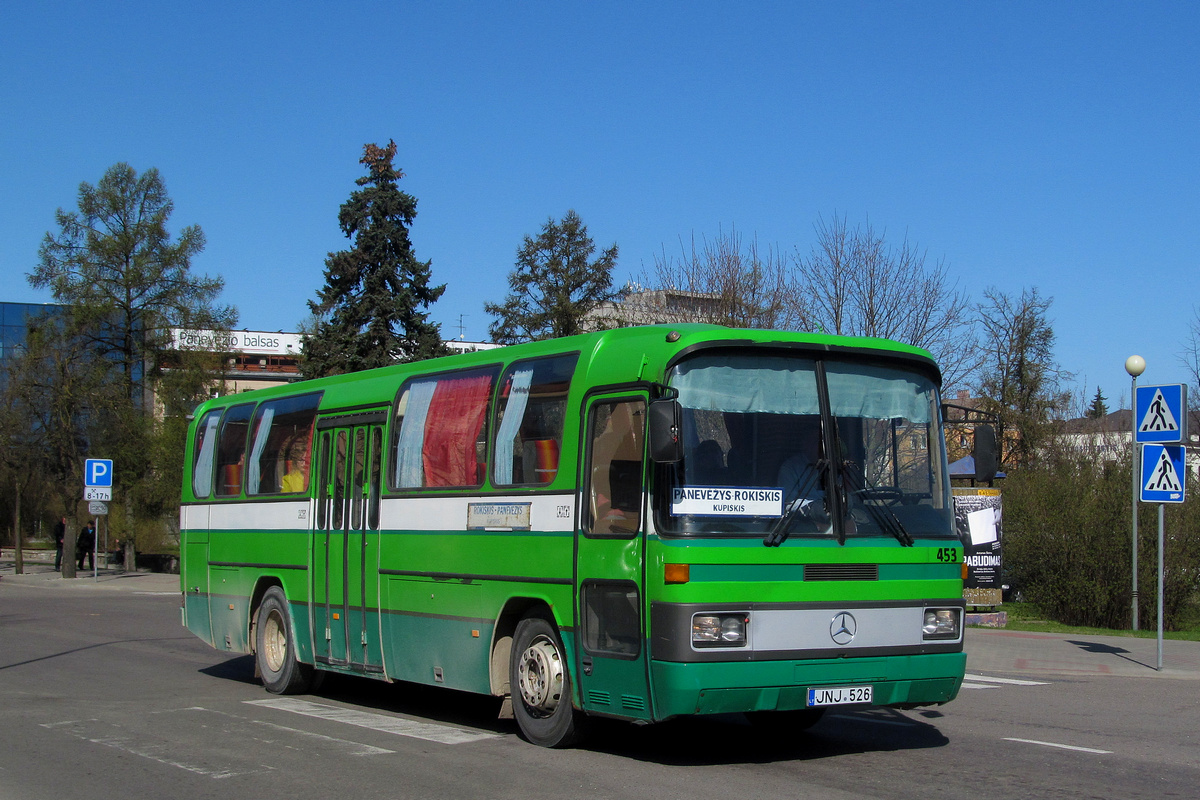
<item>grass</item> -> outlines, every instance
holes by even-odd
[[[1072,626],[1044,619],[1036,605],[1026,602],[1020,603],[1005,603],[997,609],[1007,613],[1006,630],[1088,635],[1120,636],[1152,639],[1157,637],[1157,621],[1153,618],[1140,620],[1142,629],[1138,631],[1123,629],[1114,629]],[[1191,604],[1180,631],[1164,631],[1164,639],[1200,641],[1200,600]]]

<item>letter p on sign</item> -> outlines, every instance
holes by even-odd
[[[85,463],[85,487],[111,487],[113,479],[113,461],[109,459],[87,459]]]

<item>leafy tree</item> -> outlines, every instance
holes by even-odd
[[[397,187],[403,173],[392,165],[397,146],[393,140],[385,147],[366,143],[361,161],[369,173],[355,181],[360,188],[339,208],[339,226],[347,238],[353,240],[354,248],[329,254],[325,262],[325,283],[309,306],[316,319],[304,339],[302,369],[306,377],[332,375],[434,357],[445,353],[438,326],[429,321],[426,309],[443,295],[445,285],[431,286],[431,263],[416,260],[408,233],[417,213],[415,198]]]
[[[950,282],[945,262],[928,263],[926,252],[905,238],[895,247],[869,223],[851,228],[845,217],[834,215],[830,222],[820,218],[815,225],[816,241],[807,256],[796,253],[797,279],[792,294],[797,305],[796,314],[807,328],[839,335],[882,337],[928,349],[939,363],[946,387],[960,385],[977,370],[979,359],[970,300]]]
[[[1067,624],[1121,629],[1131,624],[1130,584],[1131,580],[1129,494],[1131,466],[1128,459],[1107,460],[1100,451],[1086,452],[1053,440],[1047,443],[1037,463],[1009,474],[1004,487],[1004,560],[1012,579],[1047,618]],[[1169,532],[1164,553],[1164,628],[1176,631],[1191,624],[1191,612],[1200,584],[1200,504],[1189,502],[1168,507],[1165,526]],[[1139,515],[1139,584],[1152,587],[1157,583],[1156,521],[1153,514]],[[1157,618],[1156,594],[1152,591],[1139,595],[1139,617],[1145,621]],[[1196,477],[1189,474],[1187,492],[1200,490]]]
[[[508,279],[510,291],[503,305],[486,303],[483,310],[495,318],[488,331],[494,342],[505,344],[554,338],[581,333],[585,330],[584,317],[599,305],[616,299],[620,295],[612,290],[612,274],[618,257],[618,246],[614,243],[592,261],[595,246],[583,222],[574,210],[569,210],[560,223],[549,217],[536,239],[527,235],[518,251],[515,266]]]
[[[69,305],[72,333],[87,339],[98,352],[118,364],[130,398],[140,405],[147,375],[144,370],[146,363],[156,369],[169,345],[171,328],[212,329],[229,327],[237,319],[232,307],[213,305],[223,289],[223,279],[191,274],[191,259],[202,251],[206,240],[198,225],[186,226],[173,242],[166,226],[174,207],[157,169],[151,168],[139,176],[129,164],[119,163],[108,169],[96,187],[84,182],[79,187],[78,212],[56,211],[58,233],[47,233],[39,250],[39,264],[27,278],[35,288],[49,288],[57,301]]]
[[[1036,288],[1024,290],[1018,299],[990,287],[978,309],[984,332],[983,350],[986,358],[977,392],[982,401],[982,410],[1000,415],[999,433],[1003,463],[1010,466],[1029,464],[1052,433],[1055,420],[1067,406],[1069,396],[1060,389],[1061,381],[1070,376],[1061,370],[1054,359],[1055,336],[1048,314],[1052,299],[1041,297]]]
[[[63,412],[87,420],[86,452],[113,458],[115,464],[114,495],[125,505],[123,518],[112,522],[126,525],[127,564],[132,562],[140,528],[160,524],[163,515],[171,515],[177,502],[178,474],[183,451],[181,437],[174,433],[173,444],[159,459],[148,459],[168,427],[155,413],[151,390],[167,409],[178,409],[201,393],[194,383],[187,393],[173,394],[179,380],[158,381],[168,365],[174,374],[194,356],[170,349],[171,328],[227,330],[237,319],[233,308],[216,304],[224,281],[191,273],[191,259],[203,250],[203,231],[196,225],[184,227],[174,240],[166,228],[174,207],[158,171],[152,168],[139,175],[126,163],[111,166],[97,185],[80,184],[77,212],[57,211],[58,232],[47,232],[40,249],[38,266],[27,277],[33,287],[49,287],[56,301],[66,305],[64,326],[53,350],[73,354],[80,344],[97,365],[110,368],[91,373],[83,398],[72,393],[77,405]],[[69,481],[66,464],[53,467],[58,479]],[[79,481],[70,480],[72,493]]]
[[[1101,419],[1108,415],[1108,408],[1100,387],[1098,385],[1096,394],[1086,412],[1085,417],[1092,419]]]
[[[15,486],[14,505],[20,502],[21,489],[33,485],[42,487],[41,500],[53,499],[57,517],[63,513],[75,520],[83,477],[83,462],[96,429],[98,407],[124,399],[122,382],[113,380],[115,373],[103,359],[97,359],[81,338],[68,334],[66,318],[49,314],[30,323],[24,347],[4,360],[0,383],[0,462],[8,476],[4,484]],[[74,535],[64,542],[64,577],[74,577]]]

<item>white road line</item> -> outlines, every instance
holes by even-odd
[[[219,779],[259,773],[274,769],[264,765],[258,768],[237,770],[218,768],[179,760],[170,754],[171,745],[165,742],[149,744],[135,742],[131,737],[121,736],[90,736],[83,729],[84,725],[91,723],[100,723],[99,719],[43,724],[42,727],[61,730],[82,740],[112,748],[154,761],[161,764],[178,768],[203,776]]]
[[[487,733],[432,723],[412,721],[396,717],[321,704],[290,698],[268,698],[244,703],[339,722],[382,732],[446,744],[463,744],[487,739],[504,738],[499,734]]]
[[[1076,746],[1042,741],[1008,737],[1004,737],[1004,740],[1015,742],[1032,744],[1042,746],[1069,750],[1097,754],[1111,754],[1113,751]]]
[[[980,681],[992,683],[1023,686],[1051,685],[1048,682],[1034,681],[984,676],[982,675],[966,674],[963,678],[974,681]]]
[[[976,683],[972,683],[964,681],[961,686],[962,689],[995,689],[1001,687],[994,685],[988,685]]]
[[[337,738],[259,720],[249,720],[254,724],[276,730],[314,739],[318,741],[344,749],[347,755],[353,756],[393,754],[395,751],[349,740]]]

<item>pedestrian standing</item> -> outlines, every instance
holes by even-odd
[[[56,549],[55,566],[55,571],[61,571],[64,543],[66,532],[66,517],[63,517],[56,523],[54,532]]]
[[[84,567],[85,556],[89,563],[88,569],[94,570],[94,548],[96,540],[94,520],[89,520],[86,527],[80,533],[76,545],[78,553],[78,567],[81,571]]]

